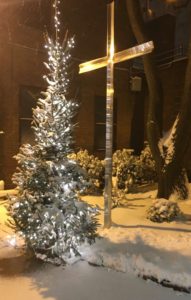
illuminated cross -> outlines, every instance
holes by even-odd
[[[105,179],[104,202],[104,227],[109,228],[111,225],[111,213],[112,191],[112,165],[113,131],[113,107],[114,89],[113,78],[114,68],[114,64],[141,56],[151,52],[154,48],[153,42],[151,41],[145,43],[122,51],[117,53],[114,52],[114,1],[112,0],[107,6],[107,56],[90,61],[80,64],[80,69],[79,73],[84,73],[104,67],[107,67],[107,81],[106,104],[106,142],[105,165]]]

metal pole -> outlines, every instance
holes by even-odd
[[[113,75],[114,69],[113,64],[114,66],[114,59],[113,61],[114,55],[114,1],[113,1],[107,5],[107,55],[108,59],[107,70],[107,83],[106,106],[106,142],[105,165],[105,179],[104,202],[104,228],[110,228],[111,224],[111,213],[112,191],[112,167],[113,133],[113,110],[114,90]]]

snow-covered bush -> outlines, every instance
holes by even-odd
[[[87,150],[81,150],[76,153],[73,153],[69,155],[70,158],[78,162],[79,165],[86,171],[90,181],[90,183],[92,183],[94,187],[98,188],[103,189],[104,185],[104,162],[100,160],[95,156],[94,155],[90,155]]]
[[[128,199],[126,198],[126,194],[125,190],[119,189],[115,187],[113,188],[112,189],[112,208],[120,207],[124,207],[128,205]]]
[[[126,189],[127,191],[129,187],[135,184],[137,178],[136,177],[136,169],[135,171],[136,165],[136,157],[134,156],[132,156],[130,160],[127,163],[121,164],[120,165],[117,172],[117,187],[121,189]]]
[[[113,155],[113,176],[116,176],[119,168],[121,167],[121,165],[127,164],[132,158],[132,153],[135,151],[131,149],[123,149],[121,150],[116,150]]]
[[[113,158],[113,176],[117,176],[118,188],[127,190],[134,185],[138,185],[146,183],[155,182],[157,178],[157,174],[155,168],[155,163],[152,157],[150,149],[148,143],[145,142],[145,147],[139,156],[134,155],[133,150],[129,149],[118,150],[114,153]]]
[[[151,182],[155,182],[157,179],[157,175],[155,165],[155,161],[153,160],[150,148],[148,142],[145,142],[144,145],[145,145],[143,150],[142,150],[138,160],[137,161],[137,167],[136,167],[139,180],[142,182],[140,183]]]
[[[150,149],[147,142],[145,143],[145,147],[139,156],[134,155],[134,150],[130,149],[124,149],[115,151],[113,155],[113,176],[116,176],[117,180],[116,188],[123,189],[127,192],[129,188],[133,186],[156,181],[156,173],[154,160],[152,158]],[[88,190],[88,192],[93,192],[104,188],[104,161],[99,159],[95,156],[89,154],[87,150],[81,150],[76,153],[69,154],[69,158],[77,161],[80,166],[85,170],[89,178],[89,182],[91,183],[91,187]]]
[[[179,216],[181,215],[181,212],[179,207],[177,203],[176,202],[164,199],[155,199],[152,204],[147,211],[147,219],[151,220],[151,221],[160,223],[165,222],[170,222],[174,220]]]

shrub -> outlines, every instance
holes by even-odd
[[[114,153],[113,158],[113,176],[117,176],[118,188],[128,190],[131,186],[136,185],[142,185],[140,184],[155,182],[157,178],[157,175],[155,167],[155,163],[152,157],[151,152],[149,146],[147,142],[145,142],[145,147],[139,156],[134,156],[133,150],[129,149],[118,150]]]
[[[177,203],[169,200],[163,199],[155,199],[152,204],[147,211],[147,219],[151,220],[151,221],[160,223],[165,222],[170,222],[174,220],[179,216],[181,215],[181,212],[179,207]]]
[[[121,163],[118,168],[117,173],[117,184],[118,188],[123,189],[127,189],[131,186],[134,185],[137,179],[136,172],[136,163],[137,157],[135,156],[131,156],[131,158],[125,163]]]
[[[89,178],[90,182],[93,186],[94,188],[98,188],[103,189],[104,185],[104,161],[99,160],[98,158],[93,155],[90,155],[87,150],[81,150],[76,153],[77,154],[74,153],[70,154],[69,157],[74,160],[78,162],[78,163],[86,172]]]
[[[138,160],[137,163],[137,168],[138,178],[140,178],[141,183],[154,182],[156,182],[157,178],[157,175],[155,165],[155,161],[153,160],[150,148],[148,142],[145,142],[144,145],[145,145],[143,150],[142,150]]]
[[[113,176],[116,176],[118,172],[118,169],[122,166],[120,165],[128,164],[129,160],[133,159],[132,158],[132,153],[135,151],[131,149],[123,149],[121,150],[116,150],[113,155]]]

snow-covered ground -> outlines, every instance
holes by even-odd
[[[143,194],[128,194],[127,206],[120,208],[116,208],[112,210],[112,216],[113,226],[109,230],[100,228],[99,233],[103,238],[97,241],[95,245],[91,246],[83,247],[81,251],[86,260],[93,263],[111,268],[120,271],[128,273],[134,273],[141,276],[153,277],[160,282],[181,287],[187,289],[191,289],[191,200],[177,202],[185,215],[178,220],[170,223],[154,223],[146,219],[146,210],[151,204],[155,196],[155,192],[148,192]],[[97,203],[103,209],[103,202],[103,198],[99,197],[88,197],[84,198],[92,204]],[[103,224],[103,210],[102,211],[100,218],[100,223]]]
[[[38,300],[42,299],[53,300],[73,300],[77,299],[81,300],[92,299],[114,300],[118,299],[137,300],[189,299],[191,295],[182,294],[160,286],[155,283],[141,279],[136,275],[154,277],[161,281],[166,280],[173,284],[187,288],[191,287],[191,200],[179,202],[181,209],[186,214],[184,218],[175,222],[159,224],[153,223],[145,218],[146,209],[150,205],[155,194],[154,191],[142,194],[128,194],[127,206],[120,208],[116,208],[112,210],[113,227],[107,231],[100,226],[99,233],[102,238],[98,239],[93,246],[86,245],[80,248],[83,259],[97,265],[105,266],[105,268],[89,266],[86,261],[79,261],[64,268],[39,263],[26,259],[19,247],[22,243],[6,225],[7,216],[5,207],[0,205],[0,289],[3,300]],[[100,223],[103,224],[103,197],[98,197],[87,196],[83,198],[90,203],[101,206]]]
[[[10,274],[10,268],[7,272],[7,260],[4,264],[5,270],[1,270],[1,271],[0,288],[2,300],[84,300],[117,300],[115,299],[125,300],[188,300],[190,296],[177,293],[172,290],[163,288],[162,287],[150,282],[146,282],[129,274],[125,274],[118,272],[112,271],[102,268],[97,268],[90,266],[85,262],[79,262],[71,266],[65,268],[46,265],[38,266],[33,267],[32,271],[27,271],[20,273],[16,270]],[[11,259],[9,263],[16,267],[17,267]],[[18,260],[20,266],[22,262]]]

